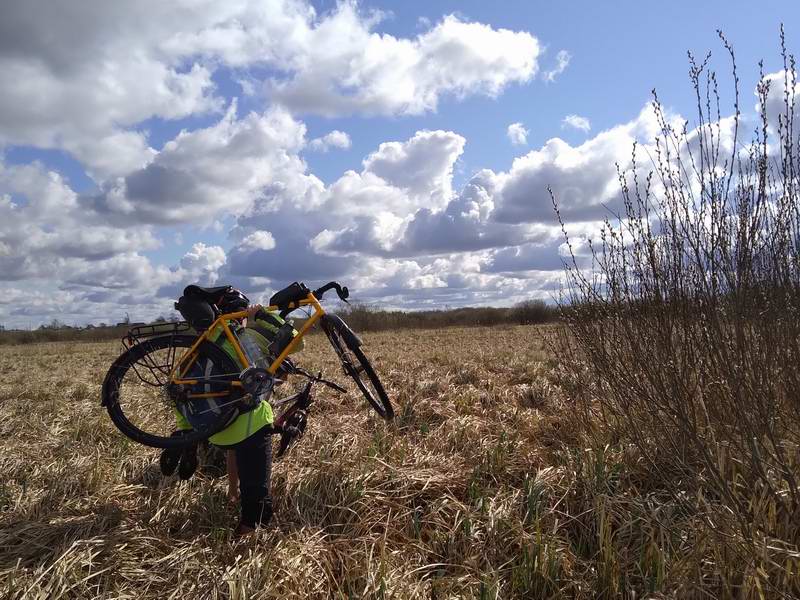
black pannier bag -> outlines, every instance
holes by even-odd
[[[211,326],[220,313],[216,303],[225,292],[233,288],[229,286],[222,288],[205,289],[195,285],[189,285],[184,290],[183,294],[174,305],[175,309],[179,311],[183,318],[196,330],[204,330]],[[208,293],[212,290],[217,293]]]
[[[303,283],[293,282],[292,284],[274,294],[270,299],[269,304],[273,306],[277,306],[280,310],[286,310],[291,303],[295,303],[306,298],[310,291]]]

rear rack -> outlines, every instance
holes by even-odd
[[[121,341],[126,350],[128,350],[139,343],[142,340],[153,337],[165,335],[174,335],[184,332],[194,331],[190,325],[184,321],[179,322],[170,322],[141,325],[131,327]]]

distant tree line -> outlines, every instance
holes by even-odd
[[[97,326],[91,325],[84,327],[75,327],[64,325],[57,327],[51,322],[33,330],[0,329],[0,345],[7,345],[65,341],[101,341],[113,339],[122,339],[130,325],[124,324],[110,326],[103,323]]]
[[[382,310],[363,305],[350,305],[340,313],[355,331],[373,331],[415,328],[437,328],[455,326],[488,326],[537,324],[551,322],[558,319],[558,309],[540,300],[527,300],[510,307],[501,308],[493,307],[464,307],[455,309],[416,311]]]
[[[414,328],[437,328],[455,326],[487,326],[546,323],[558,319],[558,310],[540,300],[528,300],[508,308],[482,307],[478,308],[468,307],[453,309],[418,311],[383,310],[363,305],[350,305],[340,313],[356,331],[373,331]],[[83,341],[92,342],[124,338],[129,328],[143,323],[132,322],[127,318],[116,325],[101,324],[82,327],[69,326],[56,319],[33,330],[17,330],[0,327],[0,345],[25,344],[42,342]],[[164,323],[177,321],[176,317],[159,316],[152,323]]]

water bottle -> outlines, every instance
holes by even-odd
[[[267,369],[270,365],[262,350],[254,340],[250,331],[246,329],[244,329],[239,332],[238,338],[245,354],[251,366]]]
[[[263,400],[268,400],[271,394],[274,384],[274,379],[271,375],[263,373],[259,374],[252,371],[254,367],[266,370],[270,365],[267,357],[257,343],[253,339],[251,331],[244,329],[239,332],[238,336],[240,344],[249,362],[249,367],[244,370],[241,376],[246,389],[251,385],[251,390],[249,406],[256,406]]]

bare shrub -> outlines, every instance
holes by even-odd
[[[561,306],[569,331],[563,338],[564,350],[570,357],[585,424],[607,440],[634,445],[656,476],[652,484],[681,502],[683,510],[704,516],[696,522],[725,541],[728,561],[747,560],[739,565],[743,580],[753,576],[756,585],[786,589],[792,574],[783,568],[798,556],[800,504],[799,424],[800,384],[800,201],[797,176],[800,165],[795,117],[796,68],[794,58],[787,53],[781,31],[781,47],[784,64],[782,110],[775,124],[765,109],[773,82],[762,72],[757,88],[761,120],[751,140],[743,144],[743,121],[739,108],[739,82],[733,50],[721,32],[719,37],[730,56],[735,97],[732,117],[722,118],[716,73],[690,54],[690,77],[696,101],[698,123],[692,128],[669,117],[654,91],[653,109],[661,132],[647,151],[652,165],[645,173],[635,146],[630,170],[619,169],[622,212],[607,221],[591,248],[591,268],[574,257],[567,268],[567,288]]]

